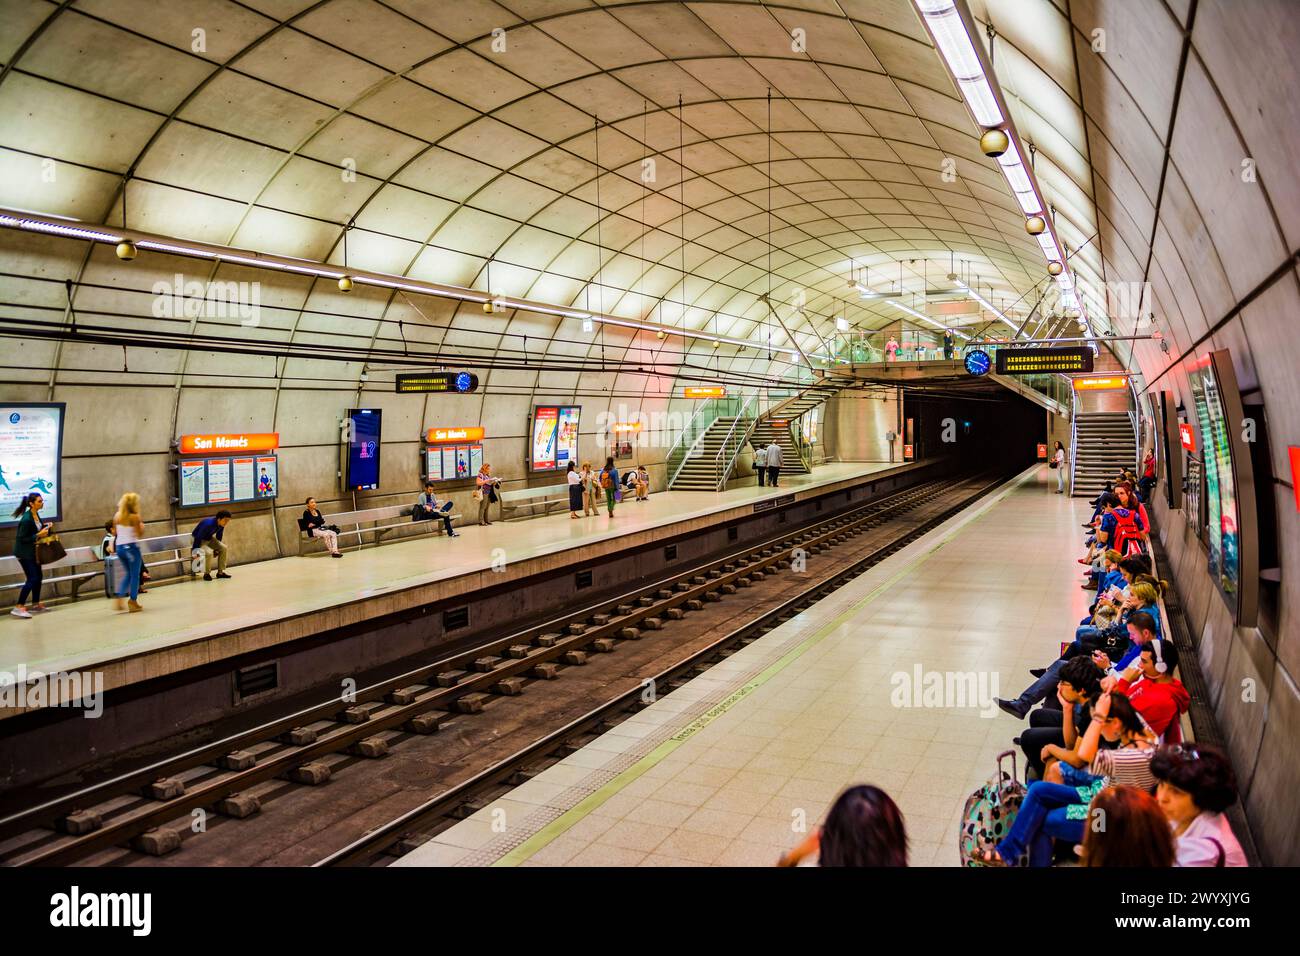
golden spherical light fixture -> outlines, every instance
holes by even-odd
[[[1048,263],[1047,272],[1053,276],[1059,276],[1063,271],[1063,265],[1058,261],[1053,260]]]
[[[492,300],[487,300],[482,305],[482,311],[486,314],[493,314],[495,310]]]
[[[135,259],[138,253],[138,249],[135,243],[130,240],[123,240],[116,245],[116,254],[119,259],[125,261],[130,261]]]
[[[350,293],[354,287],[354,280],[349,275],[343,275],[338,280],[338,287],[341,292],[346,293]]]
[[[1009,137],[1004,130],[997,128],[985,130],[980,139],[980,148],[987,156],[997,157],[1006,152],[1010,145]]]
[[[1028,234],[1033,235],[1041,235],[1046,229],[1046,222],[1044,218],[1040,216],[1032,216],[1027,218],[1026,223],[1026,229]]]
[[[662,340],[666,338],[666,332],[662,329],[656,330],[656,339]]]

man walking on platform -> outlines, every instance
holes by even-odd
[[[771,487],[778,487],[780,469],[782,464],[782,452],[780,447],[774,439],[766,449],[765,454],[769,483]]]

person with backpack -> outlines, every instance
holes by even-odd
[[[612,456],[607,458],[604,468],[599,473],[599,484],[605,495],[607,508],[609,517],[613,517],[620,478]]]

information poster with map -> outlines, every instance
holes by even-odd
[[[14,525],[19,519],[10,517],[25,495],[35,492],[40,494],[45,501],[40,516],[45,520],[59,520],[61,516],[61,456],[62,430],[65,406],[62,402],[36,404],[0,404],[0,525]]]

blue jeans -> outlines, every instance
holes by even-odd
[[[1101,630],[1095,626],[1087,625],[1076,628],[1075,641],[1076,643],[1086,639],[1099,640],[1102,636]]]
[[[137,600],[141,574],[143,567],[143,560],[142,555],[137,544],[128,543],[116,546],[114,551],[122,568],[122,576],[118,583],[117,594],[119,598],[127,596],[133,601]]]
[[[1067,806],[1081,803],[1080,795],[1074,787],[1038,781],[1031,784],[1010,831],[1005,839],[997,845],[997,852],[1007,863],[1014,864],[1028,851],[1030,867],[1045,867],[1050,865],[1052,857],[1052,839],[1061,839],[1076,843],[1083,839],[1083,821],[1067,820]]]
[[[1028,687],[1017,699],[1015,703],[1022,713],[1027,713],[1033,705],[1042,701],[1052,692],[1059,680],[1059,674],[1065,663],[1065,659],[1059,657],[1045,670],[1044,674]]]

